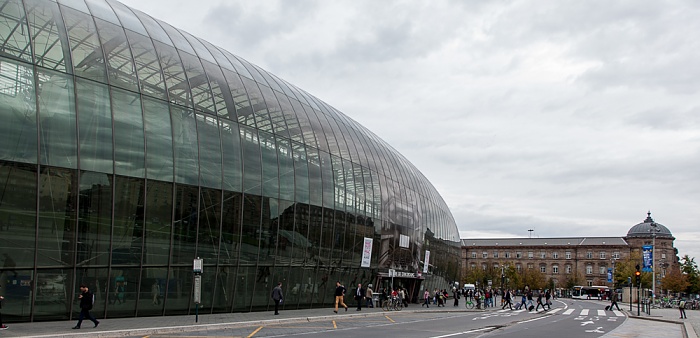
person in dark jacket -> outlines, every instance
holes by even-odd
[[[538,310],[541,305],[544,311],[546,311],[545,305],[543,302],[544,291],[540,290],[539,291],[537,299],[537,305],[535,309],[536,312]]]
[[[80,300],[80,305],[81,311],[79,316],[78,323],[72,329],[80,329],[82,322],[84,318],[90,319],[94,323],[94,327],[98,326],[100,322],[95,319],[89,312],[92,308],[94,304],[94,297],[93,293],[89,291],[89,289],[86,284],[81,284],[80,287],[81,293],[78,297]]]
[[[346,291],[345,286],[341,285],[340,281],[336,281],[336,287],[334,295],[335,295],[335,305],[334,312],[338,314],[338,308],[339,304],[343,306],[346,312],[348,308],[347,306],[344,302],[344,296]]]
[[[275,304],[275,310],[274,315],[279,315],[279,306],[282,301],[283,297],[282,287],[281,289],[282,283],[278,282],[277,286],[273,289],[271,293],[271,297],[273,300]]]
[[[357,303],[357,307],[356,311],[361,311],[362,303],[365,298],[366,291],[362,286],[362,284],[358,284],[355,293],[354,297]]]

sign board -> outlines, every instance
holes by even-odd
[[[642,247],[643,257],[643,264],[642,271],[645,272],[652,272],[653,266],[653,246],[651,245],[645,245]]]
[[[372,252],[372,248],[373,240],[374,239],[365,237],[364,240],[363,250],[362,254],[361,267],[370,267],[371,258]]]
[[[612,268],[608,268],[607,271],[607,282],[611,283],[613,279],[613,275]]]
[[[196,274],[201,274],[202,272],[203,263],[203,259],[197,258],[193,260],[193,272]]]
[[[388,272],[389,277],[395,277],[396,273],[397,272],[393,269],[389,269]]]
[[[195,275],[194,278],[194,303],[196,304],[200,304],[201,302],[201,276],[199,275]]]
[[[428,273],[429,263],[430,255],[430,251],[428,250],[426,250],[425,254],[423,270],[423,273]]]
[[[487,283],[488,281],[488,286],[492,286],[492,280],[488,280]]]

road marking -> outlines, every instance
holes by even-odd
[[[337,329],[337,325],[335,320],[332,321],[333,325],[333,328],[336,329]]]
[[[598,316],[604,317],[602,316],[607,316],[606,312],[604,311],[606,310],[599,310],[601,309],[597,310],[597,312]]]
[[[387,316],[385,316],[387,319],[393,323],[395,323],[395,321],[389,317]]]
[[[575,310],[573,309],[568,309],[561,314],[563,315],[569,315]]]
[[[613,310],[613,313],[618,317],[623,317],[625,316],[624,313],[621,312],[616,310]]]
[[[604,333],[604,331],[601,331],[602,327],[597,327],[597,329],[593,330],[585,330],[585,332],[590,333]]]
[[[468,331],[461,332],[444,335],[438,336],[434,336],[430,338],[441,338],[454,336],[459,335],[473,333],[488,330],[495,329],[495,327],[486,327],[484,328],[476,329]]]
[[[519,324],[520,324],[534,321],[550,317],[551,316],[543,316],[539,317],[531,319],[518,322],[516,323]]]
[[[264,327],[262,326],[259,327],[249,335],[246,337],[248,338],[252,337],[257,333]]]
[[[589,312],[589,310],[587,309],[582,309],[580,315],[583,316],[587,316]]]
[[[556,308],[553,310],[551,310],[547,313],[553,314],[558,312],[563,309],[561,308]]]

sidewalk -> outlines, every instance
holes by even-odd
[[[194,315],[102,319],[98,328],[93,328],[93,324],[88,320],[83,322],[81,330],[71,330],[77,321],[66,321],[23,323],[10,323],[8,330],[0,331],[0,337],[39,337],[43,338],[54,337],[115,337],[136,336],[201,331],[209,329],[217,329],[251,327],[266,325],[335,319],[345,317],[362,317],[381,316],[387,313],[378,308],[364,308],[360,313],[351,306],[347,312],[341,310],[338,314],[334,314],[331,308],[292,310],[280,311],[280,316],[275,316],[270,312],[256,312],[200,315],[196,323]],[[629,312],[629,304],[620,303],[620,307],[629,318],[621,326],[603,336],[608,338],[625,337],[645,337],[668,336],[696,338],[700,328],[700,311],[686,310],[688,319],[680,320],[678,309],[652,309],[651,316],[642,313],[636,317],[636,306],[633,307],[633,313]],[[463,307],[423,308],[418,304],[413,304],[400,312],[487,312],[500,310],[500,307],[492,307],[485,310],[467,310]]]
[[[685,338],[697,338],[697,332],[700,332],[700,311],[694,310],[686,310],[687,319],[679,319],[680,314],[678,309],[651,309],[650,315],[648,315],[640,309],[640,315],[637,317],[637,308],[636,304],[632,304],[632,312],[629,304],[619,303],[620,307],[629,318],[621,326],[604,336],[609,338],[620,337],[645,337],[670,336],[679,326],[681,336]]]

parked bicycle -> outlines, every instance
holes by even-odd
[[[465,305],[467,309],[473,309],[475,307],[475,303],[471,300],[470,299],[465,297]]]
[[[385,311],[401,311],[403,307],[403,303],[396,297],[392,297],[392,298],[384,302],[382,309]]]

